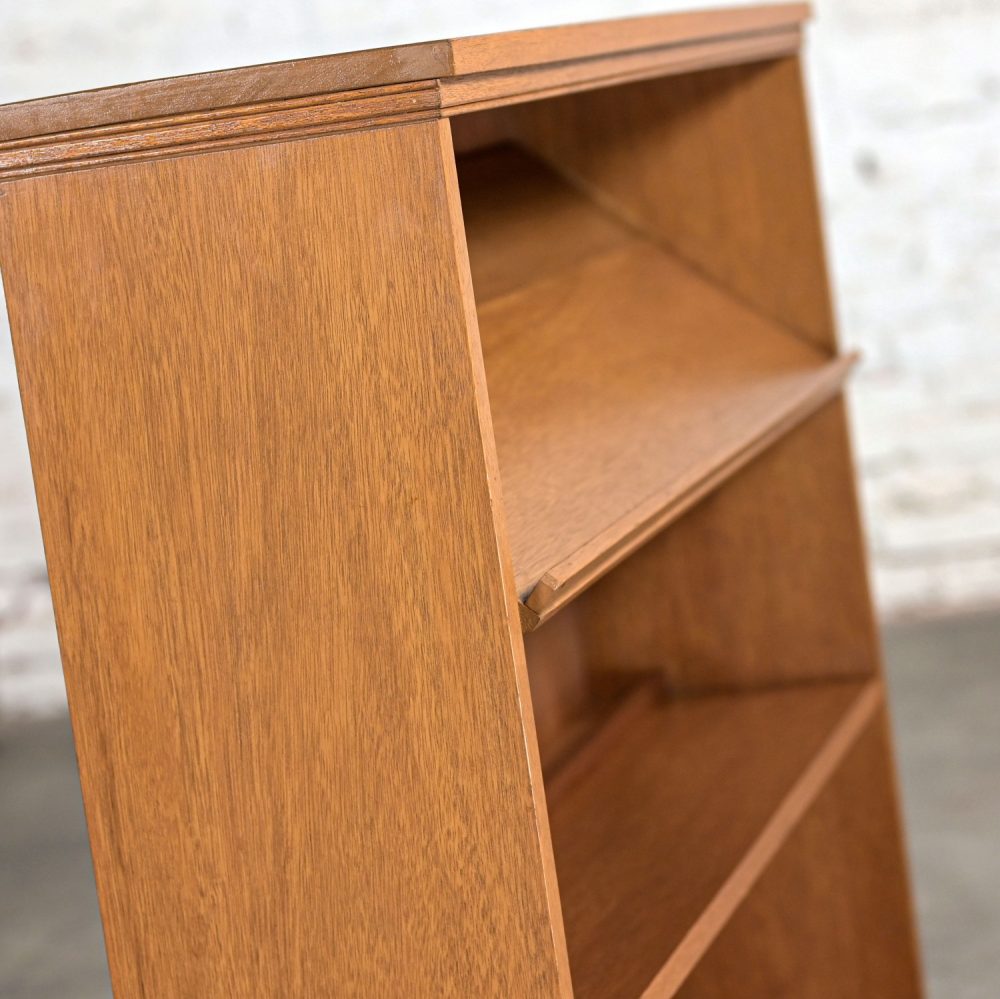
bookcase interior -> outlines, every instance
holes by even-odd
[[[888,932],[906,935],[905,878],[857,845],[869,832],[862,822],[841,870],[835,912],[796,921],[795,912],[816,902],[808,877],[820,852],[837,838],[853,780],[884,809],[894,807],[889,769],[859,774],[858,755],[884,755],[882,692],[841,388],[852,359],[838,356],[832,331],[797,61],[785,59],[605,88],[462,116],[452,123],[460,192],[542,770],[575,995],[583,997],[776,995],[795,977],[797,995],[821,995],[835,952],[833,920],[893,908]],[[905,941],[886,962],[859,947],[846,997],[862,978],[906,995],[913,955]],[[751,976],[734,979],[758,945],[766,955]],[[805,872],[801,895],[789,870]]]
[[[884,906],[894,949],[882,960],[877,934],[852,957],[844,997],[868,971],[906,990],[909,972],[902,874],[893,837],[871,851],[857,843],[885,835],[882,812],[895,809],[884,753],[884,709],[863,573],[849,556],[857,535],[851,519],[829,516],[815,498],[841,499],[836,452],[830,447],[844,415],[835,401],[805,421],[524,640],[575,994],[587,996],[714,995],[772,996],[794,979],[806,995],[822,996],[841,941],[831,921],[859,918],[866,926]],[[787,867],[816,880],[825,851],[838,851],[837,884],[825,904],[818,897],[831,885],[806,881],[800,897]],[[759,940],[768,957],[740,992],[726,992],[738,968]],[[817,958],[797,957],[791,967],[782,940]],[[804,454],[827,456],[802,476]],[[855,782],[861,814],[848,814]],[[845,822],[852,827],[851,845],[839,845]],[[793,914],[802,906],[810,910],[800,929]],[[854,779],[874,759],[875,770]],[[847,766],[860,753],[869,762]]]
[[[689,77],[677,77],[504,108],[460,118],[453,123],[464,220],[516,581],[527,629],[537,625],[838,390],[852,359],[835,356],[820,327],[798,330],[782,309],[767,309],[678,244],[670,225],[650,224],[663,204],[718,198],[679,179],[671,186],[671,166],[704,139],[673,136],[676,109],[659,109],[661,94],[690,90]],[[635,103],[657,109],[661,128],[622,129],[616,125]],[[685,115],[709,114],[718,99],[712,89],[708,97],[695,93]],[[721,252],[729,252],[729,218],[717,218]],[[643,182],[649,189],[649,207],[628,203]],[[787,68],[782,61],[778,81],[787,83]],[[665,179],[650,187],[650,170]]]
[[[887,833],[900,827],[885,715],[879,712],[862,728],[849,751],[760,878],[676,995],[684,999],[729,999],[733,996],[793,996],[805,999],[853,999],[860,996],[921,996],[908,899],[901,887],[907,880],[899,836]]]

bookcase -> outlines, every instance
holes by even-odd
[[[913,997],[921,994],[881,674],[841,389],[855,359],[836,350],[798,57],[804,6],[782,5],[668,15],[436,42],[136,84],[0,107],[0,255],[115,995],[244,996]]]

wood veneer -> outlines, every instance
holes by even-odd
[[[566,977],[546,871],[551,862],[531,727],[515,602],[505,578],[494,471],[483,440],[481,363],[460,246],[453,157],[446,125],[430,124],[329,139],[54,177],[8,186],[0,203],[0,248],[113,983],[122,995],[323,995],[377,983],[390,994],[554,993]],[[384,269],[401,237],[418,234],[422,253]],[[474,691],[464,688],[473,665],[479,677]]]
[[[674,517],[713,483],[758,451],[783,426],[817,407],[838,389],[847,368],[748,309],[654,243],[622,227],[521,153],[503,148],[494,154],[499,163],[461,165],[463,199],[490,396],[492,404],[517,589],[528,609],[542,621],[581,588]],[[543,200],[552,210],[536,212],[536,201]]]
[[[842,764],[765,873],[677,995],[682,999],[727,999],[735,995],[770,996],[785,995],[813,999],[851,999],[858,996],[909,997],[921,994],[919,962],[900,842],[895,834],[899,820],[884,711],[879,711],[861,733]]]
[[[846,419],[842,402],[835,399],[784,437],[662,535],[656,537],[586,595],[586,634],[582,639],[595,668],[640,673],[659,670],[675,693],[755,688],[817,677],[864,677],[878,672],[880,653],[865,570],[857,509],[850,469]]]
[[[675,703],[661,701],[650,687],[644,689],[613,718],[582,757],[556,776],[549,786],[551,825],[576,996],[586,997],[672,996],[734,911],[838,765],[879,704],[880,692],[875,685],[840,683],[735,696],[706,697]]]
[[[615,87],[587,90],[551,100],[533,102],[459,120],[455,131],[478,128],[474,118],[495,117],[494,132],[531,150],[627,224],[660,243],[736,297],[824,349],[835,350],[836,344],[813,174],[812,154],[799,60],[794,55]]]
[[[0,177],[28,176],[253,143],[284,140],[416,121],[636,79],[794,53],[799,41],[799,26],[808,9],[802,4],[777,5],[644,18],[441,41],[172,78],[18,103],[0,108]]]
[[[175,77],[21,102],[3,107],[0,116],[0,140],[16,140],[162,117],[238,107],[249,104],[426,80],[459,80],[484,74],[515,73],[545,65],[576,63],[647,49],[684,47],[707,42],[740,44],[745,38],[787,33],[798,28],[809,12],[806,3],[780,3],[760,6],[641,17],[427,42]]]
[[[120,996],[516,995],[521,996],[920,996],[920,987],[841,384],[853,360],[836,352],[797,52],[806,8],[794,4],[665,16],[421,44],[138,84],[0,107],[0,252],[114,991]]]

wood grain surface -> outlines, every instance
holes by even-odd
[[[476,302],[480,306],[568,268],[579,267],[592,257],[635,244],[635,235],[612,216],[598,208],[542,162],[509,143],[458,158],[457,165],[470,264]],[[482,122],[487,116],[473,116]]]
[[[597,685],[581,640],[584,634],[579,617],[580,605],[575,603],[547,627],[524,636],[525,649],[541,762],[547,779],[582,749],[619,705],[622,697],[626,693],[625,684],[618,682],[603,688]],[[626,683],[631,684],[633,677],[628,677]]]
[[[723,65],[733,65],[787,56],[797,51],[801,44],[801,30],[795,26],[766,32],[728,35],[720,38],[647,48],[563,62],[545,63],[529,67],[472,74],[438,81],[442,114],[449,116],[460,116],[472,112],[640,80],[702,70]]]
[[[147,119],[141,122],[102,128],[88,128],[37,139],[0,142],[0,180],[174,156],[326,134],[428,120],[438,117],[439,96],[436,89],[429,81],[253,104],[207,112]]]
[[[492,72],[541,64],[593,58],[609,53],[672,45],[682,45],[713,37],[773,32],[797,26],[809,16],[809,5],[804,3],[777,3],[625,18],[460,38],[451,41],[454,76]]]
[[[841,683],[730,697],[700,698],[672,703],[649,696],[643,705],[631,706],[581,763],[564,769],[549,786],[552,830],[575,992],[578,999],[609,999],[672,995],[726,922],[828,779],[881,697],[875,685]]]
[[[846,418],[837,394],[852,360],[836,353],[797,50],[807,7],[790,4],[642,18],[408,46],[133,85],[0,108],[0,252],[115,995],[164,997],[479,996],[545,997],[918,997],[918,974]]]
[[[566,580],[592,581],[588,566],[608,567],[645,539],[640,530],[652,519],[661,527],[665,513],[787,419],[826,398],[842,376],[839,366],[831,379],[829,358],[730,298],[654,244],[623,227],[530,158],[506,148],[492,167],[486,152],[460,168],[470,252],[517,587],[529,608],[543,617]],[[544,580],[545,601],[532,603],[532,590]]]
[[[482,370],[447,125],[431,123],[15,182],[0,190],[0,250],[113,983],[120,996],[567,995],[568,982],[531,711],[482,388]]]
[[[838,772],[678,995],[679,999],[773,999],[779,995],[802,999],[919,999],[923,996],[902,845],[898,835],[899,817],[884,716],[881,712],[868,726]]]
[[[831,402],[611,573],[586,594],[587,645],[595,668],[632,670],[641,675],[656,667],[663,671],[672,690],[679,692],[750,688],[778,683],[872,674],[878,670],[880,652],[868,586],[843,402]]]
[[[598,533],[577,550],[547,570],[521,606],[522,628],[531,630],[539,626],[575,599],[586,589],[740,471],[743,466],[763,452],[840,392],[857,357],[849,355],[829,362],[808,381],[804,380],[798,392],[790,391],[767,420],[762,420],[741,446],[715,454],[688,488],[654,494],[628,512],[626,516]]]
[[[600,56],[651,48],[673,48],[714,41],[724,49],[733,43],[734,61],[745,40],[759,40],[768,34],[795,33],[810,11],[806,4],[788,3],[666,14],[426,42],[211,72],[111,87],[0,106],[0,142],[169,116],[231,108],[257,102],[275,101],[394,84],[502,74],[512,82],[520,69],[534,65],[575,62],[585,64]],[[595,64],[592,72],[582,71],[584,81],[602,72]]]
[[[835,342],[808,126],[798,59],[788,58],[603,89],[502,109],[511,136],[538,153],[598,201],[758,310],[823,348],[832,351]]]
[[[237,108],[243,106],[432,79],[450,73],[451,55],[448,41],[438,41],[213,71],[36,99],[0,106],[0,142],[123,124],[170,116]]]

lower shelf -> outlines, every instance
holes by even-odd
[[[592,741],[551,778],[548,788],[549,813],[575,996],[585,997],[671,996],[678,990],[826,782],[880,704],[881,688],[877,682],[836,682],[746,694],[666,701],[651,686],[636,693]]]

